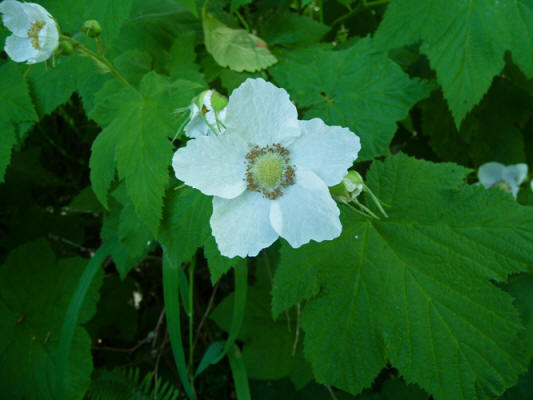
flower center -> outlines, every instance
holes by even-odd
[[[290,151],[278,144],[275,144],[262,147],[255,146],[250,150],[246,156],[247,167],[245,179],[249,190],[261,193],[267,198],[272,200],[280,197],[283,193],[283,189],[294,184],[294,167],[290,165]]]
[[[38,38],[39,33],[46,23],[43,21],[34,21],[27,33],[28,37],[31,39],[31,43],[33,47],[37,50],[41,49]]]
[[[507,192],[511,192],[512,190],[509,184],[503,180],[497,182],[492,186],[495,186]]]

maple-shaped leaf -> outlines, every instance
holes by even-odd
[[[533,1],[529,0],[501,1],[497,0],[393,0],[388,7],[383,20],[379,27],[375,38],[379,47],[390,49],[422,41],[421,51],[428,56],[431,66],[436,70],[438,80],[442,87],[457,126],[461,124],[466,114],[478,103],[489,88],[495,75],[499,74],[504,66],[504,55],[507,50],[511,50],[513,59],[529,77],[533,77]]]
[[[413,105],[429,94],[433,86],[417,78],[411,79],[385,54],[376,50],[372,40],[365,38],[350,48],[340,51],[324,50],[323,46],[286,52],[278,64],[269,69],[279,85],[287,89],[291,97],[303,111],[305,120],[315,117],[323,119],[327,124],[345,126],[349,128],[361,138],[361,151],[357,160],[367,160],[380,155],[388,155],[390,143],[397,128],[396,122],[405,118]]]
[[[490,281],[504,282],[509,274],[527,270],[533,258],[533,214],[529,208],[518,205],[510,194],[496,188],[487,190],[480,186],[468,186],[463,181],[469,170],[454,164],[436,164],[411,158],[402,154],[374,163],[366,176],[367,184],[387,206],[388,219],[367,219],[344,206],[341,215],[343,231],[339,239],[324,243],[313,243],[296,250],[284,245],[281,252],[281,261],[274,279],[273,306],[275,314],[307,299],[302,316],[302,326],[305,331],[305,354],[312,364],[316,380],[355,393],[371,385],[380,370],[390,363],[407,381],[416,383],[438,400],[481,399],[499,395],[515,383],[528,362],[519,334],[522,328],[518,312],[512,304],[513,298]]]

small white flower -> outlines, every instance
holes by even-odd
[[[517,164],[506,166],[500,163],[494,162],[489,162],[479,167],[478,174],[478,178],[481,184],[486,188],[496,186],[510,193],[516,198],[519,190],[520,184],[526,179],[528,172],[528,168],[527,164]]]
[[[224,123],[226,116],[226,109],[227,99],[214,90],[206,90],[199,95],[191,104],[189,108],[190,112],[190,121],[184,128],[186,136],[192,138],[196,138],[201,136],[218,135],[224,133],[225,129]]]
[[[18,62],[26,62],[30,64],[41,62],[50,58],[53,52],[58,47],[59,35],[56,23],[49,13],[40,5],[33,3],[24,3],[13,0],[4,0],[0,5],[0,11],[3,15],[2,19],[3,23],[13,34],[6,39],[4,50],[13,61]]]
[[[302,122],[297,119],[297,110],[290,100],[287,92],[260,78],[247,80],[231,94],[227,108],[225,134],[220,136],[201,136],[188,142],[186,146],[178,149],[173,158],[173,167],[178,179],[208,195],[213,195],[213,211],[210,224],[220,252],[227,257],[257,255],[260,250],[269,246],[280,236],[286,239],[292,247],[296,248],[312,240],[319,241],[334,239],[340,235],[342,228],[339,217],[339,210],[327,188],[340,182],[354,162],[360,149],[360,139],[347,128],[328,126],[318,118]]]

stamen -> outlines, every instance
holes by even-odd
[[[245,179],[248,190],[262,193],[264,197],[272,200],[282,196],[284,189],[294,184],[295,180],[295,176],[294,167],[290,165],[289,150],[283,147],[276,142],[275,144],[262,147],[255,146],[247,153],[246,158],[247,167]]]
[[[41,50],[38,37],[39,33],[41,30],[45,25],[45,21],[34,21],[27,33],[28,37],[31,38],[31,43],[33,47],[37,50]]]

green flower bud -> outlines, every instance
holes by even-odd
[[[216,91],[213,91],[211,98],[211,104],[213,108],[213,110],[217,112],[222,110],[227,106],[228,102],[228,97],[224,96]]]
[[[333,197],[339,202],[348,203],[356,199],[359,194],[363,191],[363,180],[361,176],[355,171],[349,171],[347,175],[343,179],[340,183],[330,188],[330,192]]]
[[[59,45],[58,50],[60,55],[69,55],[74,51],[74,47],[71,42],[65,41],[63,41],[59,43]]]
[[[94,20],[88,20],[84,22],[84,23],[81,30],[88,36],[92,38],[96,38],[100,36],[102,32],[103,31],[101,26],[98,21]]]

